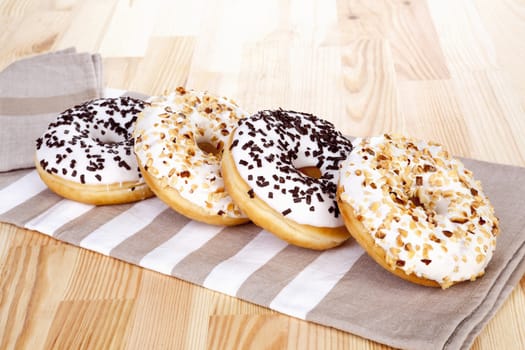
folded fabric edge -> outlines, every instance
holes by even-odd
[[[91,56],[92,64],[93,62],[94,73],[97,84],[96,89],[97,87],[98,96],[101,97],[104,95],[104,84],[103,67],[102,58],[100,54],[92,54]]]
[[[21,62],[25,62],[33,60],[38,60],[44,57],[56,55],[69,54],[73,54],[77,52],[75,47],[69,47],[67,48],[54,51],[42,52],[37,52],[31,55],[23,56],[7,65],[4,69],[4,70],[13,65],[17,65]]]
[[[525,241],[519,247],[495,281],[492,287],[483,302],[469,315],[460,323],[445,345],[443,349],[469,349],[477,337],[486,325],[498,311],[524,275],[525,273]]]
[[[442,343],[436,343],[432,341],[419,343],[415,348],[434,349],[434,350],[443,349],[469,349],[472,344],[483,329],[485,325],[489,322],[506,300],[509,295],[525,273],[525,242],[517,248],[514,254],[514,258],[510,259],[506,265],[501,270],[499,275],[494,281],[489,291],[472,313],[468,314],[460,323],[449,337],[444,339]],[[307,321],[322,325],[332,325],[331,327],[383,344],[396,348],[407,348],[406,340],[382,336],[375,333],[371,333],[369,329],[353,324],[348,327],[340,326],[332,326],[339,322],[325,315],[323,318],[312,318],[306,317]]]

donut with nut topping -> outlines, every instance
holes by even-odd
[[[149,105],[138,118],[133,135],[135,144],[134,149],[142,173],[149,186],[158,197],[176,211],[192,219],[210,224],[221,225],[237,225],[250,221],[234,202],[226,191],[220,169],[222,154],[225,145],[238,120],[247,115],[234,101],[205,92],[194,91],[179,87],[172,93],[151,97],[148,101]]]
[[[376,262],[389,271],[400,277],[415,283],[430,286],[439,286],[444,289],[456,283],[467,280],[473,280],[482,275],[494,252],[499,228],[498,220],[490,203],[483,191],[480,182],[475,180],[471,171],[465,168],[461,161],[452,157],[440,144],[405,137],[384,134],[383,136],[354,140],[355,149],[342,166],[338,189],[338,203],[346,225],[351,234]]]

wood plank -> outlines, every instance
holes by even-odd
[[[415,0],[409,1],[371,1],[355,0],[351,1],[338,1],[339,28],[341,32],[340,36],[342,43],[348,43],[354,40],[377,38],[387,40],[395,67],[396,77],[401,80],[422,80],[447,79],[450,75],[439,43],[437,34],[432,22],[426,1]]]
[[[478,12],[473,3],[467,0],[429,0],[428,4],[432,20],[435,26],[445,59],[452,76],[457,72],[474,71],[488,69],[498,68],[498,64],[495,53],[493,44],[488,35],[486,29],[483,25]]]
[[[399,104],[396,77],[391,51],[385,40],[377,39],[364,39],[355,41],[344,47],[342,59],[342,74],[345,90],[345,107],[346,119],[343,128],[344,133],[357,136],[366,136],[388,132],[402,133],[406,128],[402,110]]]
[[[56,47],[75,47],[80,52],[86,51],[89,52],[98,52],[108,29],[117,2],[115,0],[111,1],[103,1],[81,2],[70,8],[71,14],[71,20],[67,29],[61,32],[61,34],[57,39]]]
[[[336,47],[321,47],[317,48],[303,47],[289,47],[285,43],[272,44],[251,45],[244,50],[238,81],[238,89],[234,97],[243,108],[252,113],[258,110],[280,108],[308,112],[330,120],[340,127],[344,126],[346,119],[344,111],[346,94],[343,93],[343,81],[341,77],[341,50]]]
[[[510,80],[513,88],[521,98],[522,114],[525,109],[525,67],[523,63],[525,56],[525,45],[522,39],[525,35],[525,2],[518,0],[508,0],[496,2],[485,0],[477,0],[475,3],[481,22],[493,44],[496,55],[497,62],[506,74],[506,78]]]
[[[105,72],[105,78],[106,86],[119,89],[126,90],[130,89],[133,81],[139,72],[139,67],[143,59],[140,57],[107,57],[102,59]]]
[[[257,316],[235,315],[229,315],[227,316],[211,316],[210,321],[207,349],[286,349],[287,337],[288,319],[281,316],[263,315]]]
[[[204,340],[206,335],[202,327],[195,327],[196,322],[200,323],[198,317],[194,319],[194,301],[198,294],[195,286],[173,279],[169,279],[157,273],[148,272],[144,274],[143,279],[137,295],[135,312],[131,317],[128,333],[127,348],[136,349],[171,348],[185,348],[192,344],[195,348],[202,349]],[[187,331],[188,325],[193,325],[191,333]],[[190,337],[196,330],[199,335]],[[171,334],[175,336],[166,337],[165,334]]]
[[[399,89],[400,103],[403,107],[405,120],[407,127],[407,133],[419,138],[433,140],[442,144],[453,154],[459,156],[463,156],[471,154],[473,148],[471,139],[468,134],[468,128],[465,121],[465,117],[455,93],[453,81],[447,80],[434,80],[432,81],[404,81],[399,83]]]
[[[76,252],[68,249],[64,244],[47,246],[20,246],[11,248],[1,272],[2,277],[1,284],[2,296],[0,300],[0,337],[1,341],[0,348],[35,348],[41,346],[41,340],[46,338],[67,285],[76,260]]]
[[[63,297],[64,301],[90,300],[135,299],[138,293],[142,275],[142,270],[133,268],[131,264],[123,264],[117,260],[86,250],[77,248],[77,264],[69,281],[67,290]]]
[[[465,120],[472,145],[470,156],[479,159],[501,163],[520,165],[525,164],[525,140],[520,137],[514,137],[513,125],[521,124],[523,119],[522,115],[512,104],[512,100],[500,100],[502,93],[497,90],[502,88],[502,83],[498,76],[498,71],[483,70],[482,71],[455,73],[459,76],[454,80],[455,90],[463,112],[465,116]]]
[[[144,0],[126,1],[120,0],[111,12],[111,18],[106,30],[99,48],[99,52],[106,57],[118,57],[122,56],[137,57],[144,56],[147,48],[150,36],[153,30],[156,19],[156,14],[160,3]]]
[[[145,58],[139,63],[137,72],[130,85],[130,90],[152,94],[162,94],[165,90],[170,91],[181,85],[185,86],[190,72],[191,62],[194,54],[195,38],[185,36],[164,38],[162,37],[154,37],[150,38]]]
[[[43,11],[41,12],[32,12],[20,19],[13,22],[8,28],[9,32],[5,36],[4,43],[0,57],[0,69],[2,69],[10,63],[19,58],[45,52],[57,48],[56,41],[61,32],[68,26],[69,20],[69,13],[58,11]]]
[[[129,317],[133,313],[134,303],[132,300],[109,299],[107,300],[93,300],[65,301],[61,302],[47,336],[38,340],[46,339],[45,344],[43,348],[48,349],[52,348],[63,349],[105,349],[122,348],[126,341],[126,327]]]

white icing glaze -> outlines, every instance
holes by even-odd
[[[132,145],[131,130],[138,114],[145,106],[144,101],[127,97],[118,98],[103,98],[87,102],[69,109],[60,114],[54,122],[49,125],[48,130],[37,140],[36,159],[45,171],[70,181],[82,184],[96,185],[103,184],[107,185],[125,182],[131,182],[144,183],[136,159],[132,151]]]
[[[206,210],[213,215],[224,215],[234,218],[246,218],[224,189],[224,181],[220,172],[220,164],[222,149],[238,120],[247,115],[232,101],[203,92],[187,91],[179,87],[176,92],[166,95],[149,98],[150,105],[138,118],[134,134],[136,155],[148,173],[162,182],[164,186],[174,189],[185,199]],[[205,152],[197,145],[207,142],[217,149],[217,154]]]
[[[275,110],[277,111],[263,111],[241,121],[233,136],[231,152],[240,175],[258,197],[273,209],[300,224],[305,224],[317,227],[341,227],[343,223],[335,200],[339,171],[339,163],[343,161],[351,150],[351,143],[328,122],[311,115],[289,111]],[[323,177],[316,179],[305,175],[297,169],[309,166],[318,167]]]
[[[374,239],[375,243],[386,252],[387,262],[392,268],[399,268],[410,274],[436,281],[445,288],[454,282],[473,279],[482,274],[495,249],[498,222],[493,209],[478,182],[459,160],[453,158],[437,144],[395,136],[386,135],[367,139],[358,139],[354,141],[355,148],[341,167],[341,199],[353,207],[356,216]]]

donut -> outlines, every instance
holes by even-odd
[[[446,288],[458,282],[475,279],[483,275],[495,249],[499,226],[494,210],[482,189],[480,182],[475,180],[471,171],[465,168],[461,161],[452,157],[439,144],[405,137],[385,134],[367,139],[358,139],[354,141],[355,148],[341,167],[340,181],[338,187],[338,203],[346,225],[352,235],[374,260],[384,268],[400,277],[417,284]]]
[[[291,244],[310,249],[321,250],[338,246],[350,237],[343,223],[336,201],[336,194],[339,171],[339,163],[345,160],[352,147],[351,142],[335,129],[334,125],[311,114],[281,110],[265,110],[239,121],[238,126],[232,134],[223,155],[222,170],[227,190],[234,200],[253,222]]]
[[[95,205],[104,205],[134,202],[153,196],[141,175],[132,147],[133,140],[131,136],[133,125],[138,115],[146,105],[144,101],[128,97],[95,99],[73,107],[61,113],[36,142],[35,166],[43,182],[53,191],[64,198]]]
[[[210,224],[231,226],[249,222],[248,218],[233,201],[226,191],[220,169],[220,164],[224,145],[239,119],[247,115],[233,101],[204,92],[189,90],[179,87],[172,93],[150,98],[149,105],[138,118],[133,135],[135,142],[134,150],[142,173],[149,186],[158,197],[176,211],[194,220]]]

